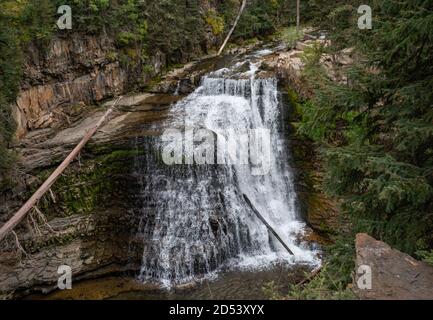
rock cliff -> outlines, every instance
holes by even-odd
[[[140,65],[131,66],[123,65],[119,58],[119,53],[114,44],[114,40],[106,36],[75,33],[68,37],[54,37],[43,51],[33,44],[27,50],[24,77],[14,110],[15,119],[18,125],[17,136],[22,139],[29,131],[55,126],[61,119],[66,117],[70,111],[71,106],[78,105],[91,105],[113,96],[129,91],[144,85],[154,76],[160,73],[165,66],[164,54],[157,52],[151,58],[151,69],[144,73]]]

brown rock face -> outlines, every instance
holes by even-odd
[[[15,119],[18,125],[17,130],[17,137],[22,139],[29,131],[51,127],[56,124],[59,118],[64,113],[72,106],[80,104],[93,104],[141,85],[145,83],[153,74],[144,73],[139,64],[134,67],[123,67],[119,61],[119,53],[114,44],[113,40],[105,36],[98,35],[94,36],[78,34],[73,34],[65,38],[57,37],[52,40],[44,54],[38,48],[30,46],[27,51],[24,77],[14,110]],[[155,73],[159,73],[165,64],[165,55],[158,52],[151,59],[150,63],[154,68]]]
[[[49,127],[55,120],[55,113],[60,111],[62,105],[68,105],[81,103],[90,104],[101,100],[117,92],[123,92],[126,80],[126,76],[124,71],[120,69],[118,63],[113,63],[103,67],[105,69],[96,71],[93,75],[85,75],[70,81],[59,83],[49,84],[33,87],[29,90],[21,91],[17,99],[17,105],[20,116],[19,130],[21,138],[27,130],[31,130]]]
[[[90,278],[101,274],[121,272],[138,269],[141,261],[140,248],[132,249],[136,245],[140,246],[140,242],[132,238],[130,231],[133,227],[129,224],[134,220],[120,209],[112,209],[86,216],[76,216],[50,221],[53,227],[61,231],[54,235],[48,232],[40,238],[39,243],[32,238],[28,240],[35,246],[41,246],[34,249],[35,252],[26,256],[21,252],[13,250],[9,252],[5,251],[0,253],[0,299],[22,295],[32,292],[48,292],[57,288],[57,281],[59,277],[58,270],[59,266],[66,265],[72,267],[72,281],[77,281],[84,278]],[[46,245],[49,243],[57,243],[57,245]]]
[[[357,274],[354,286],[356,294],[362,299],[388,300],[389,299],[404,300],[408,299],[427,300],[433,299],[433,268],[427,264],[416,260],[408,255],[393,249],[388,245],[371,237],[366,234],[358,234],[356,238],[356,270],[358,271],[361,266],[366,266],[371,268],[371,290],[363,290],[359,288],[358,282],[362,282],[363,272]]]
[[[158,134],[152,127],[166,119],[168,105],[181,98],[167,95],[153,95],[145,93],[123,97],[119,102],[110,122],[105,125],[102,130],[95,135],[87,147],[86,158],[77,163],[73,163],[52,188],[53,199],[49,195],[37,205],[45,215],[49,225],[37,221],[38,229],[27,223],[34,220],[32,214],[15,229],[22,249],[18,247],[12,234],[0,245],[0,299],[20,297],[33,292],[48,292],[57,288],[58,271],[59,265],[71,266],[73,282],[102,275],[124,272],[134,272],[140,269],[144,243],[137,229],[141,218],[140,211],[137,212],[134,195],[139,193],[137,179],[133,176],[135,156],[142,150],[133,143],[136,136],[143,137]],[[35,175],[47,166],[51,172],[60,159],[64,159],[85,133],[99,120],[104,111],[90,110],[83,119],[78,120],[65,128],[37,130],[28,134],[17,149],[20,153],[22,169]],[[12,194],[0,193],[0,225],[3,225],[31,194],[31,190],[40,185],[42,179],[23,175]]]

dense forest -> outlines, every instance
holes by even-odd
[[[372,0],[367,2],[373,9],[373,29],[361,31],[357,25],[359,0],[301,0],[301,19],[303,27],[324,32],[331,45],[320,44],[306,50],[303,59],[306,65],[302,78],[312,94],[308,97],[294,97],[300,124],[297,132],[316,147],[323,165],[324,177],[323,188],[328,195],[340,203],[341,229],[332,231],[333,244],[326,247],[324,266],[320,275],[303,288],[292,287],[289,296],[299,298],[339,298],[352,297],[347,287],[352,281],[355,254],[354,241],[356,233],[365,232],[418,259],[433,263],[433,0]],[[143,72],[153,72],[148,59],[157,51],[165,52],[168,66],[181,64],[217,49],[238,13],[240,2],[236,0],[215,0],[203,7],[200,0],[115,0],[71,0],[71,6],[75,17],[73,30],[66,31],[60,36],[67,37],[69,32],[114,36],[124,64],[141,66]],[[64,2],[57,0],[12,1],[1,0],[0,8],[0,190],[8,188],[12,182],[16,157],[12,147],[15,127],[10,105],[16,100],[23,74],[26,45],[34,42],[42,50],[57,33],[55,23],[58,18],[56,8]],[[263,39],[269,35],[280,34],[282,29],[293,25],[296,21],[296,1],[276,0],[250,0],[231,41],[244,44],[254,38]],[[348,66],[334,66],[340,82],[330,77],[320,60],[323,55],[337,56],[341,51],[349,47],[356,59]],[[214,43],[209,43],[209,33]]]

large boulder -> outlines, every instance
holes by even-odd
[[[390,299],[401,300],[428,300],[433,299],[433,267],[423,262],[418,261],[406,254],[392,248],[384,242],[378,241],[366,234],[358,234],[356,238],[356,271],[363,271],[356,275],[354,288],[356,293],[360,299],[375,300],[386,300]],[[359,288],[358,281],[362,282],[361,277],[365,277],[365,267],[371,268],[371,290],[367,289],[363,290]]]

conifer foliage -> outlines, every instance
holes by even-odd
[[[373,30],[361,30],[357,28],[357,2],[347,1],[331,5],[323,3],[322,9],[327,19],[316,21],[318,25],[329,30],[332,44],[329,48],[317,48],[305,56],[308,63],[306,74],[315,93],[312,103],[305,103],[304,110],[302,132],[324,145],[323,153],[327,161],[327,174],[326,185],[329,192],[343,198],[345,211],[351,213],[355,221],[355,231],[367,232],[409,253],[413,254],[421,250],[431,250],[433,246],[433,34],[433,2],[421,0],[402,1],[384,0],[372,2],[373,14]],[[335,54],[348,45],[355,49],[356,57],[352,66],[338,70],[347,81],[334,82],[324,72],[319,58],[322,53]],[[321,1],[309,1],[318,7]],[[338,17],[333,24],[329,22]]]

